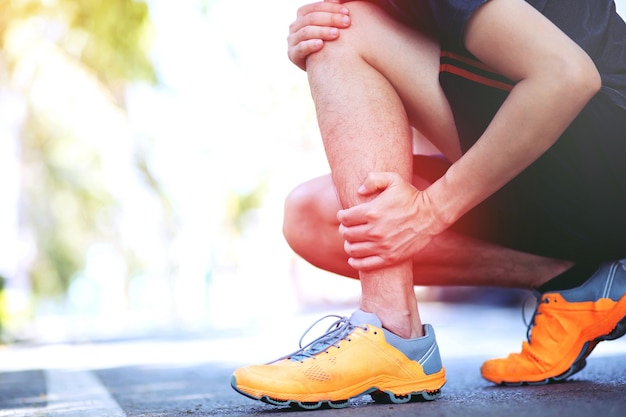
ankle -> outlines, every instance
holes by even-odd
[[[588,280],[598,268],[600,263],[596,261],[581,261],[583,262],[578,262],[566,270],[536,288],[541,293],[543,293],[552,291],[565,290],[578,287]]]
[[[404,339],[412,339],[424,336],[424,330],[417,308],[413,311],[409,309],[390,309],[361,302],[360,310],[367,312],[376,314],[381,321],[383,328],[392,333]]]
[[[419,325],[408,324],[410,325],[396,325],[396,321],[390,321],[386,324],[384,320],[381,320],[384,329],[404,339],[411,339],[420,338],[425,335],[423,327],[421,321]]]

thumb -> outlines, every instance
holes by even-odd
[[[358,194],[365,196],[374,194],[384,190],[391,186],[397,179],[397,174],[389,172],[374,172],[368,174],[365,180],[358,190]]]

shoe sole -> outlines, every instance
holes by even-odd
[[[237,384],[236,378],[233,374],[231,378],[231,387],[240,394],[252,399],[276,406],[289,407],[304,410],[314,410],[322,408],[329,408],[333,409],[344,408],[350,405],[350,400],[365,395],[369,394],[373,401],[377,403],[392,404],[400,404],[412,402],[432,401],[438,398],[441,394],[441,387],[445,384],[445,380],[438,388],[431,390],[416,391],[401,395],[397,395],[388,390],[381,390],[375,386],[371,388],[345,399],[337,400],[322,400],[315,402],[308,402],[293,400],[284,400],[275,398],[265,395],[255,396],[239,388]]]
[[[485,378],[502,386],[545,385],[551,383],[559,383],[564,381],[568,378],[584,369],[586,365],[586,359],[600,342],[618,339],[626,334],[626,314],[622,318],[609,333],[599,336],[584,343],[578,355],[571,365],[568,370],[556,376],[546,378],[536,381],[516,381],[518,382],[504,381],[498,382]],[[626,295],[617,303],[616,309],[626,308]]]

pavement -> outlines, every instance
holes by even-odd
[[[277,415],[322,416],[526,416],[540,417],[545,416],[626,416],[626,338],[600,344],[588,359],[586,368],[566,382],[542,386],[510,387],[494,386],[480,377],[479,368],[483,360],[519,350],[525,331],[520,309],[469,305],[428,303],[421,306],[422,319],[434,325],[448,380],[438,401],[388,406],[375,404],[366,396],[353,400],[348,408],[337,410],[298,411],[267,405],[239,395],[228,384],[234,368],[245,364],[266,362],[294,350],[301,333],[316,319],[330,311],[348,316],[348,309],[332,309],[299,314],[289,317],[277,317],[276,322],[251,329],[209,329],[195,334],[174,332],[135,339],[78,341],[50,344],[13,345],[0,348],[0,417],[53,416],[125,417],[170,416],[273,416]]]

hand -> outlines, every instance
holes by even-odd
[[[288,47],[288,55],[290,60],[300,68],[306,71],[306,60],[308,56],[322,49],[324,42],[336,40],[339,36],[339,29],[343,29],[350,26],[350,22],[349,11],[347,7],[339,3],[339,0],[326,0],[326,1],[314,3],[303,6],[298,10],[296,20],[289,26]]]
[[[431,241],[433,236],[446,229],[438,220],[426,192],[419,191],[395,173],[370,173],[358,191],[361,196],[373,196],[374,198],[367,202],[338,212],[339,231],[345,239],[344,248],[349,257],[349,265],[358,270],[365,271],[393,265],[411,258]]]

